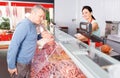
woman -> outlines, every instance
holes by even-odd
[[[90,24],[91,22],[92,26],[92,34],[99,36],[100,36],[100,32],[98,24],[96,21],[96,20],[92,14],[92,8],[89,6],[84,6],[82,9],[82,14],[84,19],[88,21],[87,22]],[[88,40],[89,39],[81,34],[76,34],[75,37],[80,40],[85,42],[88,41]]]

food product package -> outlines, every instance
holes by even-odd
[[[86,77],[83,73],[74,63],[70,58],[61,47],[59,44],[50,45],[46,43],[43,47],[42,49],[35,53],[34,57],[31,64],[31,73],[30,71],[31,78],[86,78]]]

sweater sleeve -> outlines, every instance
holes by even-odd
[[[27,34],[29,29],[29,25],[27,25],[27,24],[23,22],[24,23],[19,23],[16,28],[14,33],[10,44],[8,50],[7,54],[7,58],[8,68],[12,69],[16,68],[16,64],[17,56],[18,56],[21,45],[25,38]]]

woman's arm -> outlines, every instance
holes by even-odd
[[[93,22],[95,23],[92,23],[92,32],[97,30],[99,28],[97,22]]]

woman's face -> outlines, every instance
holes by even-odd
[[[83,9],[82,14],[84,19],[87,20],[91,19],[92,18],[91,15],[92,15],[91,12],[90,13],[88,9]]]

